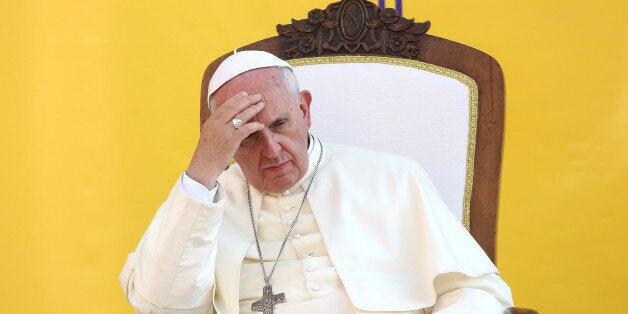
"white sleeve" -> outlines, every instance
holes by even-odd
[[[203,201],[189,195],[184,191],[181,178],[175,185],[168,198],[160,207],[141,240],[135,252],[130,254],[119,278],[129,303],[140,313],[213,313],[213,304],[215,260],[217,252],[216,240],[224,211],[224,199],[215,203]],[[216,194],[215,187],[212,194]]]
[[[210,190],[206,187],[200,183],[191,178],[184,172],[181,177],[181,184],[184,191],[191,197],[196,199],[207,203],[211,203],[215,202],[215,198],[218,187],[218,183],[216,183],[216,186]]]
[[[511,291],[507,284],[500,278],[498,274],[492,273],[487,274],[476,277],[469,277],[463,274],[457,273],[446,273],[438,276],[434,282],[438,298],[432,310],[432,314],[502,314],[505,308],[513,306]]]

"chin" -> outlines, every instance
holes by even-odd
[[[294,177],[286,178],[281,177],[283,178],[276,178],[272,183],[265,185],[263,190],[266,192],[279,193],[284,192],[284,191],[289,189],[295,185],[295,184],[299,181],[294,179]]]

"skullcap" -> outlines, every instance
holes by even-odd
[[[208,85],[208,98],[218,89],[227,82],[238,75],[248,71],[261,68],[277,66],[278,67],[291,67],[287,62],[270,53],[263,51],[250,50],[237,52],[225,59],[218,67],[214,73]]]

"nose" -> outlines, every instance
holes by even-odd
[[[268,130],[260,131],[260,136],[262,148],[261,151],[262,155],[268,158],[274,158],[278,157],[281,149],[280,145],[275,139],[274,133]]]

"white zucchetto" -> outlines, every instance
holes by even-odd
[[[261,68],[277,66],[278,67],[291,67],[287,62],[270,53],[263,51],[250,50],[237,52],[225,59],[218,67],[214,73],[208,85],[208,97],[210,96],[218,89],[227,82],[238,75],[248,71]]]

